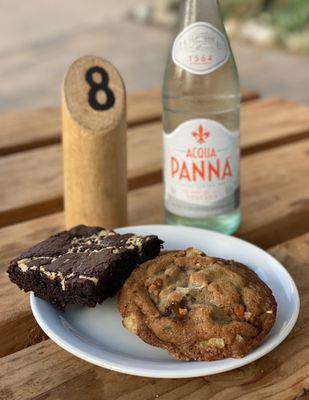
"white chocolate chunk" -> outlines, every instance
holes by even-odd
[[[125,246],[128,249],[135,249],[133,248],[137,247],[139,253],[141,253],[142,249],[143,239],[140,237],[136,236],[132,236],[126,241]]]
[[[246,311],[245,313],[244,311],[244,316],[245,320],[249,320],[251,318],[252,314],[251,313]]]
[[[28,271],[29,267],[25,264],[30,261],[32,260],[28,258],[24,258],[26,259],[23,259],[17,262],[18,267],[20,268],[22,272],[24,272]]]
[[[176,287],[176,292],[184,296],[185,296],[190,293],[190,288],[178,287]]]
[[[79,275],[78,278],[81,279],[89,280],[95,283],[96,285],[98,282],[98,278],[94,277],[87,276],[83,275]]]
[[[236,339],[238,342],[242,342],[244,339],[241,335],[237,334],[236,335]]]
[[[137,318],[133,315],[129,315],[123,319],[123,324],[127,330],[134,334],[137,334],[138,332],[138,323]]]

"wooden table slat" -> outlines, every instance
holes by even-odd
[[[60,145],[57,144],[0,157],[0,185],[2,192],[0,206],[0,227],[55,212],[63,208],[62,196],[63,192],[62,169],[62,154]],[[161,180],[161,154],[162,140],[161,135],[154,134],[157,130],[161,133],[157,124],[150,123],[139,127],[129,128],[128,133],[128,171],[129,189],[151,184]],[[18,194],[15,193],[18,186]],[[148,150],[151,146],[152,151]]]
[[[2,197],[0,205],[0,226],[4,226],[58,211],[62,209],[62,158],[60,145],[58,144],[0,157],[0,186],[2,190]],[[242,108],[242,128],[241,143],[243,154],[248,155],[255,151],[262,150],[309,137],[309,108],[297,104],[276,99],[264,101],[254,101],[244,104]],[[162,144],[161,123],[154,122],[128,129],[128,172],[130,189],[136,188],[161,181],[162,159]],[[291,120],[290,115],[296,117]],[[18,186],[18,195],[15,193]]]
[[[287,100],[274,98],[263,101],[255,101],[247,103],[242,109],[241,122],[241,145],[243,150],[242,155],[252,154],[260,151],[307,138],[309,139],[309,107],[301,104]]]
[[[59,107],[46,107],[10,113],[0,116],[0,156],[60,142],[61,124],[61,115]],[[128,100],[127,120],[129,126],[135,126],[144,123],[159,120],[161,117],[160,91],[157,90],[153,91],[128,93]]]
[[[285,400],[296,399],[309,385],[309,338],[308,334],[309,324],[307,313],[309,305],[309,282],[308,265],[309,251],[309,234],[277,246],[269,251],[286,266],[298,285],[302,300],[299,320],[289,337],[277,348],[267,355],[253,363],[237,370],[212,376],[190,379],[169,380],[144,378],[124,375],[91,365],[72,356],[48,340],[14,354],[7,356],[0,361],[0,392],[2,400],[42,400],[75,399],[84,400],[100,398],[114,400],[119,399],[126,400],[139,398],[148,399],[159,398],[163,400],[176,400],[219,399],[258,400],[266,398],[272,400]]]
[[[61,122],[60,107],[45,107],[41,108],[9,113],[0,116],[0,156],[44,146],[60,142]],[[134,126],[160,120],[162,111],[161,100],[161,94],[159,90],[152,91],[128,93],[128,126]],[[246,101],[256,99],[260,96],[254,91],[245,90],[243,93],[243,100]]]

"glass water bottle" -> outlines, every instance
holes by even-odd
[[[163,87],[163,123],[165,200],[166,220],[168,224],[184,225],[210,229],[230,234],[236,231],[240,223],[239,138],[240,91],[238,74],[233,55],[225,29],[217,0],[182,0],[181,10],[176,37],[173,42],[166,68]]]

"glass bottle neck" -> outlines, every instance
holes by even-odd
[[[206,22],[210,23],[215,26],[221,30],[223,26],[222,18],[219,5],[218,0],[182,0],[181,8],[180,12],[179,21],[179,31],[191,24],[199,21]]]

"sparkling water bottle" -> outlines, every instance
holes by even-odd
[[[166,68],[163,87],[163,122],[165,202],[166,223],[206,228],[230,234],[236,231],[240,223],[239,135],[240,91],[237,69],[228,39],[226,34],[217,0],[182,0],[181,10],[176,37],[173,42]]]

